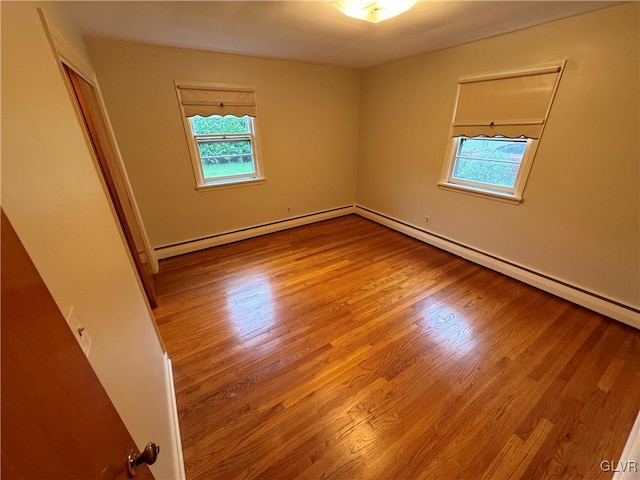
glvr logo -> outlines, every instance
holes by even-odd
[[[623,461],[616,462],[608,460],[604,460],[600,463],[600,467],[603,472],[623,472],[621,473],[630,472],[638,472],[638,461]]]

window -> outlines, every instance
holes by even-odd
[[[524,189],[558,84],[564,63],[558,63],[553,65],[503,73],[462,78],[459,80],[458,93],[450,134],[451,138],[446,154],[440,186],[447,189],[503,200],[512,203],[521,203]]]
[[[447,179],[452,185],[465,186],[482,190],[483,189],[514,195],[519,172],[522,167],[525,155],[533,140],[524,138],[510,139],[502,137],[492,137],[481,136],[472,138],[462,137],[457,137],[454,141],[453,153],[454,157],[450,163],[452,170]]]
[[[252,179],[257,176],[257,172],[254,151],[253,119],[248,116],[238,117],[230,115],[225,116],[215,115],[205,117],[199,116],[188,117],[192,133],[197,145],[199,160],[199,166],[202,170],[203,179],[205,184],[224,180],[228,181],[247,178]]]
[[[257,132],[257,120],[254,88],[223,85],[208,85],[179,82],[176,86],[184,123],[197,189],[201,190],[217,187],[264,181],[259,155]]]

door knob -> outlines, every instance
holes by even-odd
[[[133,449],[129,452],[126,463],[128,475],[134,478],[136,471],[136,467],[143,463],[150,465],[155,463],[160,450],[159,446],[152,442],[149,442],[140,455],[136,454]]]

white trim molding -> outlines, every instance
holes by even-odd
[[[71,45],[59,31],[47,23],[41,8],[39,10],[41,17],[46,24],[48,30],[51,36],[52,43],[60,61],[70,66],[81,76],[86,80],[93,85],[96,81],[96,77],[92,67],[85,60]]]
[[[171,416],[170,420],[171,426],[171,435],[173,440],[172,453],[174,458],[173,465],[175,466],[174,477],[177,480],[186,480],[186,473],[185,471],[178,412],[172,367],[172,363],[167,353],[164,353],[167,390],[168,409]]]
[[[350,214],[355,213],[355,206],[349,205],[337,208],[264,224],[252,226],[233,231],[225,232],[204,238],[194,239],[175,244],[157,247],[155,249],[155,254],[158,259],[162,259],[193,252],[204,249],[251,238],[317,222]]]
[[[363,217],[436,247],[535,287],[636,328],[640,330],[640,311],[630,306],[625,306],[616,301],[559,280],[555,279],[550,276],[516,264],[446,238],[436,235],[394,218],[356,204],[355,213]]]
[[[639,413],[632,427],[627,441],[617,465],[607,465],[614,473],[612,480],[635,480],[640,478],[640,413]]]
[[[505,193],[500,193],[496,191],[484,190],[466,185],[459,185],[440,181],[437,185],[442,189],[470,195],[482,198],[487,198],[492,200],[496,200],[511,204],[517,205],[521,203],[523,199],[521,196],[517,196]]]

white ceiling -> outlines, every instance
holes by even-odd
[[[63,2],[73,21],[84,35],[117,38],[144,43],[171,46],[352,67],[369,67],[420,53],[444,48],[611,6],[621,2],[599,1],[444,1],[422,0],[407,13],[378,24],[372,24],[344,16],[332,7],[329,1],[227,1],[83,1]]]

